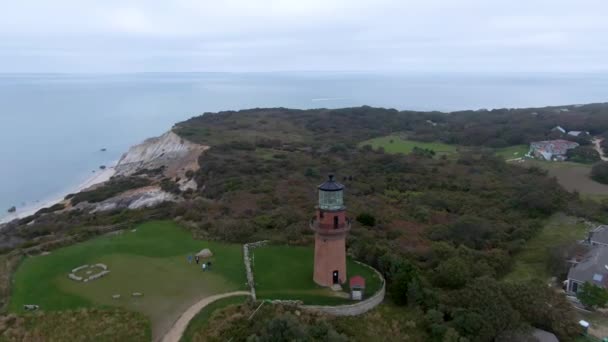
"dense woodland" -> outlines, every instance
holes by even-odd
[[[81,228],[144,220],[150,217],[173,217],[188,226],[197,237],[242,242],[268,238],[282,243],[310,245],[313,237],[306,223],[315,210],[316,187],[331,172],[346,186],[345,200],[350,216],[357,221],[348,239],[348,252],[358,259],[378,268],[387,278],[390,301],[409,311],[417,310],[424,318],[416,328],[426,338],[438,341],[489,341],[500,336],[504,341],[521,330],[533,326],[554,332],[565,341],[579,334],[570,306],[563,297],[540,283],[505,282],[501,279],[511,268],[514,256],[526,242],[540,230],[546,218],[557,211],[598,221],[605,217],[605,207],[566,191],[542,170],[509,164],[489,151],[486,147],[503,147],[554,137],[553,127],[559,125],[569,130],[583,130],[598,136],[608,131],[608,104],[535,109],[479,111],[447,113],[399,112],[395,110],[366,107],[328,110],[255,109],[237,112],[208,113],[176,125],[173,130],[187,140],[211,146],[199,159],[200,170],[191,175],[199,185],[198,191],[183,192],[184,201],[147,210],[110,212],[86,215],[76,211],[54,215],[40,215],[11,225],[2,236],[6,251],[35,245],[49,236],[76,236],[80,239],[96,234],[95,230]],[[437,156],[427,151],[415,151],[409,155],[393,154],[359,145],[363,140],[403,131],[409,138],[471,146],[467,150],[452,156]],[[274,328],[264,328],[269,337],[278,329],[294,329],[303,334],[312,333],[309,326],[297,327],[296,319],[290,315]],[[337,323],[322,330],[338,338],[347,332]],[[80,200],[97,199],[103,190],[95,194],[77,195]],[[114,181],[107,192],[113,193],[120,182]],[[325,340],[320,334],[303,340]],[[251,340],[269,340],[262,334]]]

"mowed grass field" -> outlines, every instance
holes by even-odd
[[[9,308],[11,312],[21,312],[24,304],[37,304],[44,311],[73,309],[84,307],[121,307],[142,313],[151,319],[153,336],[164,333],[181,313],[195,302],[207,296],[246,288],[241,246],[221,243],[194,240],[189,232],[170,221],[156,221],[139,225],[135,231],[130,230],[98,238],[54,251],[49,255],[26,258],[15,273]],[[105,263],[111,272],[102,278],[85,283],[68,279],[69,272],[82,264]],[[209,247],[214,254],[212,271],[203,272],[198,264],[187,262],[187,255],[195,253]],[[141,292],[143,297],[132,297],[133,292]],[[122,295],[120,299],[112,299],[114,294]]]
[[[271,245],[253,249],[254,262],[253,266],[257,296],[261,299],[288,299],[301,300],[306,304],[332,305],[337,304],[352,303],[351,300],[339,297],[332,290],[317,285],[313,280],[314,258],[314,246],[300,247]],[[370,269],[353,261],[350,257],[347,261],[347,275],[349,279],[356,274],[364,277],[366,281],[365,297],[369,297],[376,293],[382,286],[381,279]],[[343,287],[343,291],[350,292],[347,282]]]
[[[408,154],[412,152],[415,147],[433,150],[438,155],[448,155],[457,152],[458,146],[454,145],[450,145],[438,142],[422,142],[405,139],[398,135],[390,135],[388,136],[380,137],[364,141],[359,144],[359,146],[371,145],[373,149],[384,148],[385,152],[392,153],[399,153]]]
[[[515,255],[515,261],[513,269],[505,278],[505,280],[522,280],[537,279],[546,281],[551,277],[547,270],[547,263],[550,249],[557,246],[583,239],[587,236],[588,229],[584,223],[579,222],[576,218],[560,214],[555,214],[548,220],[540,233],[532,239],[526,242],[525,246],[522,251]]]
[[[503,148],[496,149],[496,154],[506,159],[507,160],[519,158],[523,157],[529,150],[530,149],[528,145],[512,145],[514,146],[510,146]]]
[[[535,166],[547,170],[549,175],[555,177],[564,188],[569,191],[578,191],[581,196],[589,199],[598,200],[608,198],[608,185],[602,184],[595,181],[589,177],[592,165],[570,162],[553,162],[534,160],[527,160],[521,165],[526,166]]]

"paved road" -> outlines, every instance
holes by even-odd
[[[250,291],[237,291],[233,292],[227,293],[207,297],[194,304],[183,313],[173,325],[170,330],[166,333],[162,339],[162,342],[178,342],[181,338],[188,324],[197,313],[201,311],[204,307],[213,302],[220,299],[233,296],[244,295],[250,295]]]
[[[592,142],[593,142],[595,149],[600,155],[602,161],[608,161],[608,157],[606,157],[600,145],[603,139],[594,138]]]

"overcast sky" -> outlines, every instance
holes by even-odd
[[[608,0],[324,0],[162,0],[4,0],[0,5],[0,72],[241,71],[341,70],[348,71],[552,71],[608,71]]]

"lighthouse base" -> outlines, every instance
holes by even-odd
[[[347,279],[345,241],[345,237],[332,237],[330,238],[317,234],[315,238],[314,272],[313,279],[319,286],[330,287],[337,284],[344,284]]]

